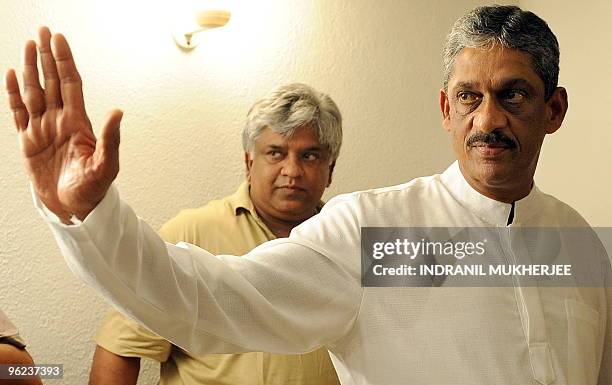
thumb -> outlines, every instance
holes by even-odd
[[[119,170],[119,155],[120,133],[120,125],[123,115],[123,111],[115,109],[109,113],[103,126],[95,151],[95,157],[97,165],[101,172],[100,176],[109,183],[113,181],[117,175]]]

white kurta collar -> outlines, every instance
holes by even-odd
[[[454,197],[458,201],[470,211],[487,223],[488,225],[499,226],[506,226],[508,221],[512,205],[489,198],[483,195],[476,190],[466,181],[461,172],[457,160],[445,170],[441,177],[443,183]],[[538,208],[537,202],[542,194],[535,185],[527,196],[515,203],[515,211],[513,224],[518,224],[534,214]]]

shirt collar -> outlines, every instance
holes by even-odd
[[[489,224],[497,226],[506,226],[511,209],[511,204],[498,201],[485,196],[478,192],[467,182],[462,174],[457,161],[455,161],[441,176],[442,183],[447,187],[453,197],[474,214]],[[542,194],[535,184],[529,194],[520,200],[515,202],[515,209],[513,225],[519,224],[536,213],[539,207],[538,202]]]
[[[235,215],[239,214],[241,210],[246,210],[253,215],[257,216],[254,206],[250,197],[249,191],[249,187],[248,182],[244,181],[240,185],[236,192],[229,197],[228,200],[231,208]]]

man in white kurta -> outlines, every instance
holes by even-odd
[[[112,183],[118,171],[119,110],[110,114],[97,144],[85,112],[78,75],[65,37],[53,35],[53,60],[42,60],[46,82],[44,91],[37,83],[35,48],[28,42],[25,55],[26,97],[22,100],[14,71],[8,71],[6,85],[37,205],[47,219],[70,268],[124,312],[182,348],[198,353],[260,350],[281,353],[300,353],[327,346],[343,385],[450,384],[489,385],[523,384],[612,385],[612,296],[607,268],[600,269],[596,288],[516,286],[492,288],[424,287],[365,287],[361,285],[361,232],[363,227],[490,227],[495,229],[505,253],[513,254],[512,237],[507,236],[510,227],[586,227],[585,221],[570,207],[537,189],[532,181],[543,139],[561,126],[567,107],[567,92],[557,85],[558,49],[556,38],[541,18],[512,6],[480,7],[458,20],[447,41],[445,52],[445,84],[439,95],[444,127],[450,134],[457,159],[443,174],[416,179],[404,185],[344,195],[330,201],[321,213],[294,229],[289,237],[262,244],[244,257],[217,256],[189,244],[167,245],[120,198]],[[48,31],[41,32],[42,47],[49,45]],[[605,255],[595,243],[588,253]]]
[[[247,351],[256,349],[284,353],[308,352],[324,344],[329,349],[342,384],[477,384],[597,384],[601,364],[605,364],[602,380],[610,381],[611,333],[605,321],[611,317],[612,302],[602,289],[575,288],[365,288],[360,286],[360,227],[420,226],[499,227],[500,237],[504,233],[512,205],[492,200],[475,191],[463,177],[456,162],[442,174],[416,179],[404,185],[344,195],[331,200],[320,214],[295,229],[289,238],[266,243],[244,257],[214,256],[195,246],[166,244],[122,201],[114,187],[81,225],[67,226],[50,219],[52,229],[72,270],[128,314],[185,349],[199,353]],[[587,226],[584,221],[572,208],[534,187],[528,196],[515,203],[513,226]],[[602,361],[605,342],[607,362]]]

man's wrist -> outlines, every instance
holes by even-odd
[[[76,210],[72,213],[69,216],[69,223],[72,224],[75,218],[82,222],[86,219],[89,214],[97,207],[102,200],[103,198],[99,200],[94,204],[90,206]]]

